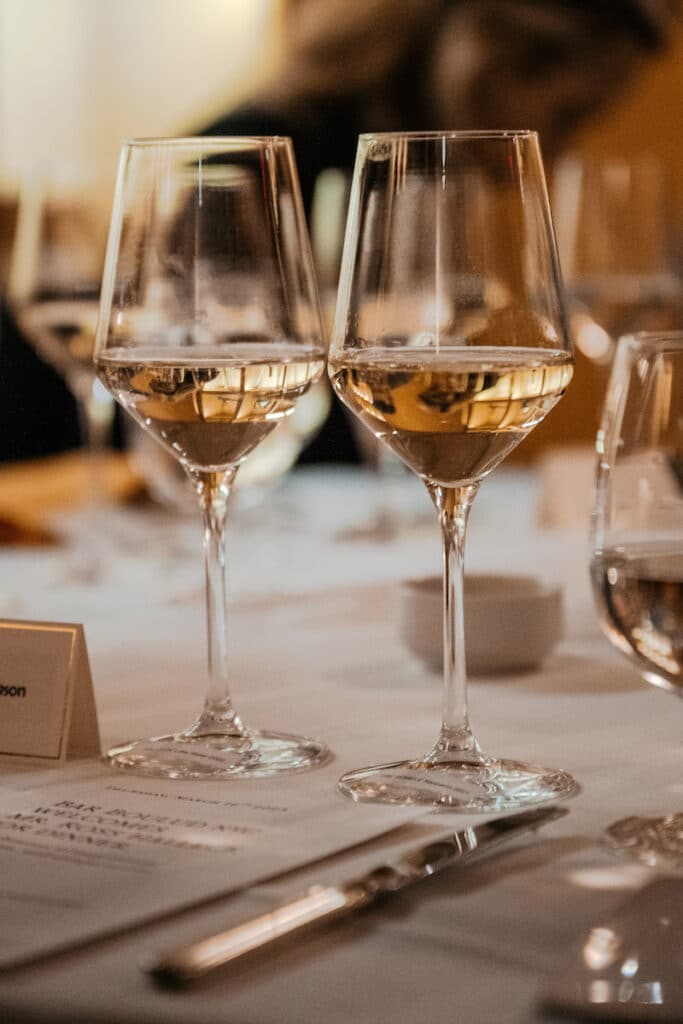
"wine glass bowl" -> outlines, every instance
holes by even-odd
[[[20,327],[39,353],[66,381],[78,402],[87,402],[95,379],[93,355],[105,241],[105,231],[97,197],[85,189],[27,184],[20,196],[8,291],[9,299]]]
[[[470,729],[467,710],[463,618],[463,560],[467,515],[481,481],[539,423],[565,392],[572,375],[572,358],[538,141],[533,132],[433,133],[427,132],[361,136],[355,166],[329,364],[333,388],[348,408],[424,482],[438,513],[444,546],[444,703],[442,729],[433,748],[422,758],[348,772],[340,781],[341,790],[354,799],[443,806],[463,810],[492,811],[538,803],[572,793],[576,784],[566,772],[490,757],[482,751]]]
[[[678,329],[683,321],[683,287],[675,226],[677,222],[673,193],[667,170],[658,159],[649,155],[595,157],[568,153],[555,164],[552,183],[552,207],[575,351],[574,385],[553,422],[536,437],[533,443],[570,440],[592,446],[598,429],[612,360],[619,336],[642,331],[665,331]],[[589,512],[590,498],[587,494],[585,514]]]
[[[640,333],[619,339],[610,378],[597,445],[598,459],[591,530],[592,536],[591,578],[600,625],[611,643],[629,660],[646,682],[683,698],[683,332]],[[612,824],[607,830],[610,845],[651,865],[683,866],[683,812],[646,817],[635,815]]]
[[[123,744],[106,755],[113,767],[175,778],[265,777],[320,765],[330,754],[320,740],[248,728],[234,709],[230,693],[226,609],[224,527],[235,477],[244,459],[293,412],[297,402],[322,374],[326,351],[292,147],[288,139],[210,138],[135,141],[123,147],[105,269],[95,357],[99,378],[133,419],[183,467],[195,489],[204,518],[208,654],[208,694],[196,722],[178,734]]]
[[[26,183],[20,194],[8,285],[8,300],[19,329],[43,361],[61,376],[75,400],[82,442],[86,457],[84,492],[82,496],[83,515],[78,521],[66,579],[89,583],[99,580],[102,568],[101,532],[97,517],[105,504],[106,488],[103,462],[111,437],[116,403],[96,378],[93,357],[107,222],[102,215],[99,196],[92,183],[53,181]]]
[[[592,525],[592,553],[591,575],[600,623],[610,641],[632,661],[646,681],[683,697],[683,334],[642,333],[620,338],[598,441],[598,464]]]
[[[629,333],[676,329],[683,314],[683,283],[676,268],[673,206],[670,183],[664,167],[651,156],[601,159],[569,156],[559,161],[554,175],[553,206],[564,279],[577,349],[598,365],[610,365],[618,338]]]

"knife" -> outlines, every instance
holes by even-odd
[[[514,837],[565,815],[566,809],[550,806],[513,814],[445,835],[411,850],[392,863],[383,864],[360,876],[335,885],[314,885],[299,897],[271,911],[199,941],[169,951],[143,964],[143,969],[161,986],[174,988],[185,987],[233,961],[270,943],[318,924],[334,921],[367,906],[380,897],[393,893],[455,865],[467,862]]]

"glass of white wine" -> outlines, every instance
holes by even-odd
[[[592,522],[592,583],[601,626],[615,647],[626,655],[647,682],[679,697],[683,696],[683,332],[656,333],[646,332],[619,339],[597,442],[598,462]],[[610,841],[650,864],[675,862],[683,867],[683,812],[646,817],[634,816],[609,826]]]
[[[283,421],[324,370],[324,336],[292,145],[286,138],[138,139],[122,149],[103,280],[95,359],[99,378],[130,415],[183,466],[194,486],[203,513],[208,644],[208,691],[203,709],[194,723],[178,734],[128,742],[108,752],[108,763],[119,769],[174,778],[266,777],[316,766],[328,758],[327,748],[317,739],[249,728],[234,709],[229,690],[224,531],[230,496],[237,471],[247,455]]]
[[[564,393],[572,374],[572,358],[538,137],[532,132],[365,134],[359,141],[346,233],[335,322],[329,356],[329,370],[334,390],[357,417],[423,480],[437,510],[444,546],[444,695],[442,729],[431,751],[419,758],[349,771],[339,785],[350,798],[485,812],[536,804],[571,794],[576,784],[568,773],[484,754],[470,729],[467,706],[463,608],[463,560],[468,513],[481,481],[540,422]]]

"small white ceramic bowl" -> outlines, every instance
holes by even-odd
[[[526,576],[465,575],[465,640],[468,675],[481,675],[517,673],[538,669],[563,635],[563,605],[561,588]],[[442,620],[442,581],[440,576],[404,581],[401,587],[399,605],[399,628],[402,641],[434,671],[441,672],[443,659]]]

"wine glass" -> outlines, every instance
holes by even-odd
[[[203,709],[194,723],[176,735],[137,740],[108,751],[107,761],[116,768],[175,778],[266,777],[319,765],[329,754],[320,740],[248,728],[235,710],[230,696],[226,609],[224,526],[235,475],[244,459],[294,408],[297,401],[323,373],[326,350],[291,140],[283,138],[226,138],[134,140],[122,149],[103,280],[95,359],[100,379],[130,415],[182,465],[194,485],[203,514],[208,645],[208,691]]]
[[[431,751],[416,759],[350,771],[339,780],[342,791],[354,799],[437,806],[484,812],[535,804],[570,794],[576,785],[566,772],[493,757],[482,752],[468,722],[463,621],[463,559],[468,512],[482,479],[521,441],[562,396],[571,378],[572,361],[541,157],[535,132],[496,131],[492,132],[438,132],[362,135],[359,140],[343,256],[337,308],[328,364],[335,392],[375,435],[390,447],[424,482],[438,513],[444,548],[444,697],[442,729]]]
[[[79,536],[78,550],[72,560],[69,576],[84,582],[92,582],[100,576],[100,545],[94,545],[95,515],[104,503],[103,463],[112,431],[115,403],[96,377],[93,354],[99,304],[99,291],[106,237],[106,219],[91,188],[70,183],[27,181],[21,190],[8,289],[8,298],[19,328],[41,357],[64,379],[76,402],[82,439],[87,454],[84,533]]]
[[[677,263],[674,206],[671,184],[665,168],[655,156],[643,155],[600,158],[568,154],[555,165],[551,193],[552,209],[575,350],[574,386],[554,425],[567,436],[581,432],[581,439],[592,445],[597,431],[609,373],[618,337],[635,332],[677,329],[683,320],[683,283]]]
[[[592,523],[592,548],[591,577],[600,623],[611,642],[631,660],[646,682],[683,697],[683,333],[640,333],[619,339],[597,442],[598,460]],[[673,859],[683,866],[683,812],[651,818],[635,817],[614,824],[609,831],[612,841],[652,864]]]

